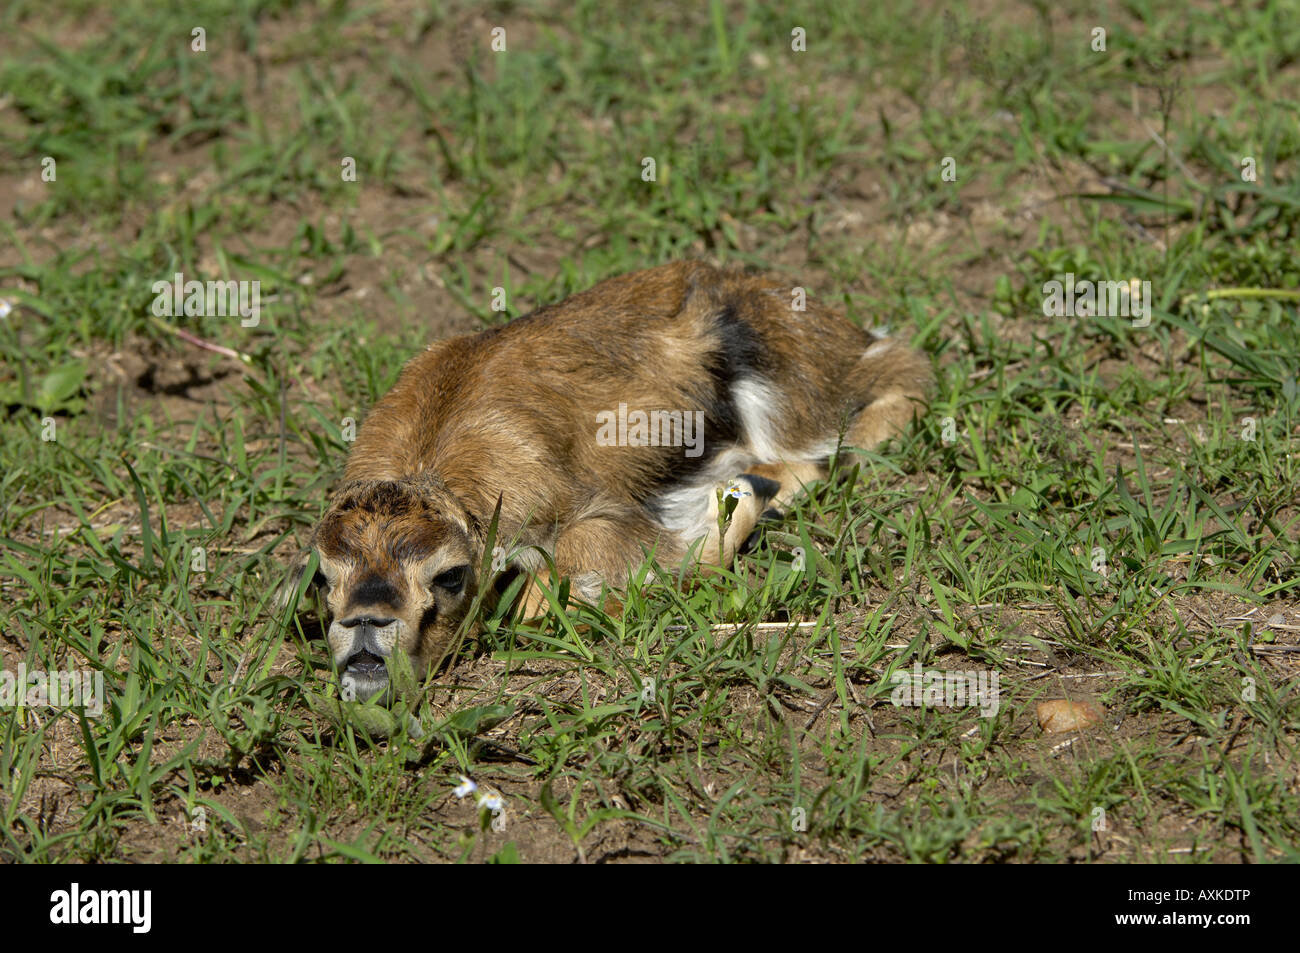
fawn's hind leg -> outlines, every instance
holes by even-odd
[[[708,489],[707,510],[707,528],[694,554],[702,570],[730,566],[735,556],[753,532],[771,502],[781,489],[777,482],[757,473],[751,468],[726,485]],[[738,501],[732,513],[724,535],[719,536],[719,495],[735,495]]]
[[[812,461],[800,461],[752,465],[745,474],[779,485],[758,516],[760,521],[776,521],[785,515],[795,497],[810,484],[826,477],[828,471],[824,464]],[[740,543],[742,551],[748,551],[758,544],[760,529],[754,524]]]
[[[572,593],[593,604],[599,599],[602,588],[619,588],[625,585],[631,573],[645,558],[645,553],[655,547],[658,530],[648,519],[632,511],[624,509],[597,510],[593,507],[590,515],[584,515],[562,529],[557,536],[553,555],[556,568],[561,577],[570,577]],[[521,605],[520,618],[526,620],[544,617],[551,609],[541,584],[553,581],[550,570],[544,567],[534,572],[527,586]]]
[[[843,441],[845,446],[871,450],[890,437],[903,434],[915,415],[922,409],[933,375],[927,358],[897,341],[886,339],[875,343],[860,357],[852,376],[859,384],[864,405],[851,423]]]
[[[797,461],[755,465],[748,468],[747,473],[761,477],[779,484],[780,489],[769,500],[769,509],[783,515],[790,505],[796,495],[810,484],[827,477],[827,468],[823,463],[811,461]]]

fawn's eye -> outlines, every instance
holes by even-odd
[[[468,572],[468,567],[463,565],[444,571],[433,579],[433,585],[450,592],[459,592],[463,588]]]

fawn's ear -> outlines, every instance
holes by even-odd
[[[275,602],[276,612],[291,608],[295,611],[312,608],[319,609],[318,596],[323,592],[325,585],[325,578],[320,568],[318,556],[313,548],[301,552],[293,559],[277,591]]]

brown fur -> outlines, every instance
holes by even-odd
[[[408,362],[392,390],[373,408],[348,459],[344,482],[319,526],[315,542],[328,588],[332,646],[341,668],[365,643],[381,658],[400,647],[420,666],[439,659],[465,611],[493,511],[500,500],[499,541],[544,549],[581,594],[594,598],[603,584],[617,590],[652,548],[663,567],[677,566],[689,552],[705,564],[727,564],[770,502],[785,507],[803,485],[821,478],[836,442],[867,449],[906,427],[931,382],[928,362],[901,344],[874,338],[810,298],[804,311],[794,311],[789,285],[686,261],[618,277],[501,327],[437,343]],[[703,454],[691,459],[681,446],[610,446],[597,443],[598,413],[615,411],[622,402],[629,410],[704,411]],[[724,539],[718,539],[714,486],[744,475],[742,497]],[[453,594],[429,582],[452,564],[469,567],[463,593]],[[542,559],[526,548],[513,554],[517,566],[541,572]],[[525,612],[540,613],[546,605],[535,584],[525,598]],[[676,488],[683,503],[668,505],[659,498]],[[689,527],[665,526],[666,512]]]

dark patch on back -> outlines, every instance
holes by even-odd
[[[761,373],[767,366],[765,350],[761,341],[752,326],[737,315],[734,305],[727,305],[717,316],[715,325],[719,346],[715,352],[710,370],[716,381],[728,389],[736,380]]]
[[[768,364],[764,345],[754,328],[739,315],[734,305],[726,303],[715,315],[710,334],[712,346],[700,359],[707,376],[701,384],[695,409],[704,410],[703,453],[697,457],[687,457],[684,452],[666,458],[667,465],[657,481],[656,491],[683,482],[687,482],[707,468],[722,450],[739,442],[742,436],[742,424],[732,392],[735,383],[746,378],[761,377]]]

